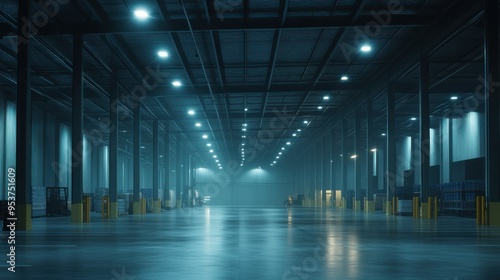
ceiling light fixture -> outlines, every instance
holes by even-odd
[[[291,145],[291,142],[286,142],[286,145]]]
[[[353,159],[357,158],[357,155],[353,155],[349,158]]]
[[[203,139],[207,139],[208,137],[208,135],[203,135],[202,137]]]
[[[201,127],[201,123],[196,123],[195,126],[197,127]]]
[[[318,110],[322,110],[323,108],[323,106],[318,106],[317,108]]]
[[[361,51],[367,53],[365,52],[370,52],[372,50],[371,46],[367,45],[363,45],[360,49]]]
[[[159,50],[161,51],[157,51],[159,52],[157,53],[160,58],[166,58],[170,55],[169,54],[168,52],[164,50]]]
[[[386,136],[386,133],[382,133],[381,136]]]
[[[414,121],[418,120],[417,119],[416,117],[413,117],[409,120]]]
[[[323,100],[328,100],[331,98],[329,96],[325,96],[324,95]]]
[[[182,86],[182,83],[179,81],[173,81],[172,84],[174,87],[178,87]]]
[[[188,113],[190,115],[195,115],[195,111],[193,110],[189,110]]]
[[[459,98],[457,96],[453,96],[449,99],[453,100],[457,100]]]
[[[136,18],[140,20],[144,20],[148,18],[149,18],[149,12],[143,9],[138,9],[134,11],[134,14]]]
[[[294,133],[294,134],[291,135],[294,137],[296,137],[298,135]]]
[[[211,147],[212,145],[213,144],[209,143],[208,142],[207,147]]]
[[[348,76],[342,76],[341,79],[342,81],[346,81],[350,79],[349,78]]]

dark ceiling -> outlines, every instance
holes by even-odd
[[[205,0],[87,0],[60,0],[56,6],[43,7],[44,1],[33,1],[33,15],[45,13],[48,21],[36,27],[33,38],[32,81],[37,106],[49,106],[64,121],[71,121],[72,52],[73,34],[84,34],[84,82],[86,127],[95,128],[102,119],[109,116],[109,94],[113,80],[117,80],[120,96],[142,91],[146,98],[142,101],[145,155],[150,155],[152,119],[159,119],[162,129],[168,121],[171,133],[204,161],[211,162],[210,148],[225,162],[232,160],[242,161],[242,148],[251,166],[270,165],[281,151],[285,160],[294,160],[299,151],[305,151],[332,128],[342,130],[342,120],[346,118],[352,135],[354,110],[358,107],[364,119],[367,99],[373,100],[375,126],[379,134],[385,131],[385,96],[388,84],[393,82],[397,96],[397,133],[401,134],[418,132],[418,123],[412,123],[409,117],[418,116],[419,55],[429,53],[431,85],[431,112],[438,117],[450,106],[450,95],[458,95],[460,103],[471,96],[478,84],[477,77],[484,72],[483,54],[482,1],[416,0],[385,1],[371,0]],[[16,61],[15,39],[18,1],[0,1],[0,84],[5,92],[15,94]],[[133,123],[130,114],[120,122],[120,145],[122,149],[133,142]],[[134,11],[139,8],[149,11],[149,18],[141,21],[134,17]],[[169,57],[163,60],[157,54],[160,49],[168,51]],[[359,50],[363,44],[371,45],[371,51],[366,53]],[[182,82],[181,88],[172,86],[174,79]],[[189,115],[188,110],[195,110],[195,115]],[[123,108],[130,111],[130,107],[123,103]],[[204,133],[209,139],[201,139]],[[347,81],[340,80],[345,74]]]

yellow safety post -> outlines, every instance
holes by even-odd
[[[479,225],[480,225],[481,220],[480,209],[480,196],[476,196],[476,224]]]
[[[427,217],[425,218],[430,219],[431,219],[432,215],[432,197],[428,197],[427,210]]]
[[[83,222],[85,223],[89,223],[90,221],[90,217],[91,201],[91,197],[89,196],[84,196],[83,199]]]
[[[481,196],[481,225],[486,225],[486,200],[484,196]]]
[[[415,219],[419,217],[419,207],[418,202],[419,204],[419,198],[417,197],[413,197],[413,216]]]
[[[146,198],[141,198],[141,214],[146,214]]]
[[[103,196],[102,199],[102,209],[101,211],[102,215],[102,219],[109,219],[109,196]]]
[[[434,218],[437,219],[438,215],[438,198],[436,197],[434,197]]]

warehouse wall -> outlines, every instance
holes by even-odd
[[[211,205],[240,206],[281,206],[290,193],[292,186],[291,174],[282,172],[275,168],[251,169],[241,169],[241,172],[235,172],[231,175],[224,170],[217,170],[205,168],[198,168],[196,174],[196,188],[204,195],[211,195]]]
[[[474,112],[470,112],[461,118],[452,119],[452,135],[453,139],[452,141],[453,149],[452,158],[453,162],[460,161],[482,157],[484,156],[485,124],[484,114]]]

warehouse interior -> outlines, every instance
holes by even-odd
[[[500,242],[500,82],[499,1],[393,0],[87,0],[0,1],[0,202],[4,224],[0,256],[13,251],[8,236],[16,235],[16,274],[12,274],[9,256],[0,264],[2,279],[158,279],[368,279],[497,279]],[[15,216],[15,229],[6,227]]]

